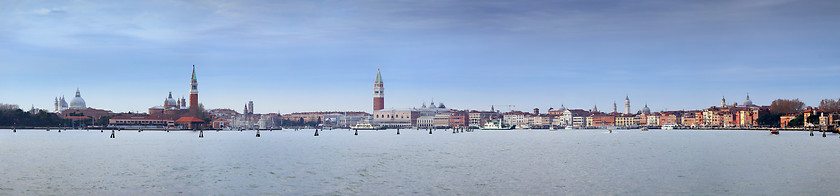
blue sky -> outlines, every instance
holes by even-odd
[[[381,66],[385,86],[386,108],[414,107],[432,99],[458,109],[489,109],[491,104],[512,104],[518,110],[558,108],[562,104],[568,107],[588,109],[597,104],[602,111],[610,110],[614,100],[622,108],[623,97],[629,94],[634,112],[647,103],[653,111],[703,108],[719,104],[722,95],[730,102],[742,102],[748,92],[756,104],[767,105],[776,98],[799,98],[809,105],[817,105],[822,98],[840,98],[837,85],[840,68],[840,1],[739,0],[703,1],[438,1],[152,1],[0,1],[0,102],[51,109],[55,96],[72,97],[78,87],[90,107],[108,109],[118,112],[139,111],[161,104],[170,90],[176,96],[188,96],[191,66],[196,64],[201,102],[208,108],[227,108],[241,110],[246,102],[253,99],[257,113],[336,110],[371,111],[372,92],[377,66]]]

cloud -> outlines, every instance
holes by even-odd
[[[42,15],[64,15],[69,13],[63,8],[42,8],[34,11],[35,14]]]

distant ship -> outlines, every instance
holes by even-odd
[[[356,125],[352,126],[350,126],[351,129],[358,130],[381,130],[385,129],[384,127],[371,124],[369,120],[361,120],[363,121],[359,121]]]
[[[669,124],[664,124],[661,128],[661,129],[666,130],[672,130],[677,126],[674,124],[667,123]]]
[[[503,123],[498,119],[492,119],[485,121],[485,122],[482,127],[479,128],[482,130],[510,130],[514,128],[516,126],[514,125],[508,125]]]

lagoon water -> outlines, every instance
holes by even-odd
[[[254,131],[236,132],[204,131],[204,138],[198,138],[198,132],[118,131],[115,139],[109,139],[110,132],[71,130],[61,132],[38,130],[0,130],[0,195],[360,195],[719,195],[831,195],[840,192],[840,141],[837,134],[809,136],[807,132],[783,132],[775,137],[764,131],[634,130],[618,130],[608,134],[606,130],[570,130],[480,131],[456,134],[442,129],[429,136],[427,130],[403,130],[396,136],[396,130],[361,131],[357,137],[349,130],[327,130],[314,137],[314,130],[261,131],[261,137],[256,139]]]

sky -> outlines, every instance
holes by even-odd
[[[720,104],[721,97],[741,104],[748,93],[755,104],[768,106],[772,100],[797,98],[814,107],[824,98],[840,98],[837,83],[840,69],[840,0],[814,0],[604,1],[600,0],[540,1],[366,1],[166,1],[0,1],[0,103],[53,110],[54,97],[72,98],[77,88],[90,107],[122,112],[146,112],[148,108],[162,104],[170,91],[175,97],[188,97],[192,65],[196,67],[200,102],[208,109],[227,108],[239,111],[251,100],[257,113],[316,111],[372,111],[373,82],[379,67],[385,84],[385,108],[411,108],[433,100],[450,108],[487,110],[494,104],[501,110],[532,110],[565,107],[610,111],[614,101],[623,112],[623,99],[629,95],[633,112],[647,104],[652,111],[701,109]]]

